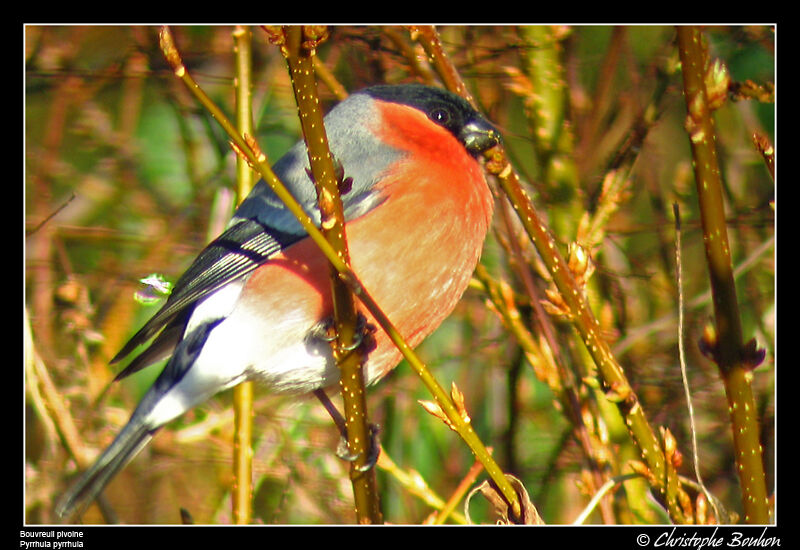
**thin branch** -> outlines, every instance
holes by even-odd
[[[252,517],[252,465],[253,397],[254,393],[252,381],[247,381],[236,386],[233,391],[234,415],[234,451],[233,455],[234,475],[234,483],[232,492],[233,522],[237,524],[250,524]],[[252,135],[251,88],[251,68],[252,60],[251,33],[248,28],[237,26],[233,33],[236,63],[236,126],[243,135]],[[237,198],[240,203],[249,193],[253,186],[254,175],[248,164],[241,157],[237,157]]]
[[[378,497],[375,471],[370,464],[373,438],[369,424],[364,383],[363,367],[366,357],[359,343],[358,314],[350,288],[338,275],[338,271],[332,266],[331,271],[332,296],[336,339],[333,345],[333,353],[340,371],[340,387],[344,406],[349,454],[355,458],[351,461],[350,476],[353,487],[357,520],[359,524],[377,524],[383,521]],[[286,58],[294,91],[314,182],[316,186],[323,233],[344,263],[349,265],[349,254],[346,237],[344,213],[339,191],[336,168],[329,147],[319,100],[314,68],[315,48],[327,35],[325,27],[306,27],[292,26],[283,28],[283,53]]]
[[[606,494],[612,490],[615,486],[628,480],[640,477],[639,473],[634,473],[632,474],[625,474],[608,479],[598,490],[584,509],[573,522],[573,525],[582,525],[591,514]]]
[[[769,510],[756,409],[751,384],[752,366],[747,364],[726,227],[721,177],[715,146],[715,131],[706,89],[707,60],[701,31],[697,27],[679,26],[677,32],[687,110],[686,128],[692,150],[695,179],[700,207],[706,258],[710,277],[716,324],[716,335],[707,342],[724,382],[729,405],[738,473],[742,489],[745,522],[763,524],[769,522]]]

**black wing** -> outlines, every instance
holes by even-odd
[[[188,319],[197,301],[230,282],[251,272],[281,250],[302,239],[306,235],[289,232],[284,232],[253,219],[244,218],[239,220],[205,248],[176,283],[173,292],[162,307],[130,340],[110,362],[115,363],[127,356],[137,347],[152,338],[166,325],[170,329],[164,331],[164,339],[160,335],[154,345],[180,337],[180,329]],[[119,374],[117,378],[121,378],[142,368],[153,361],[144,362],[144,356],[141,361],[136,361]]]

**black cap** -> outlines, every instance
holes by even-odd
[[[401,85],[378,85],[367,88],[358,92],[378,99],[411,106],[425,113],[429,119],[446,129],[460,141],[471,154],[475,156],[500,143],[500,135],[496,128],[477,111],[472,106],[467,100],[449,91],[439,88],[418,84],[403,84]]]

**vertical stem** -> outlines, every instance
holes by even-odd
[[[249,524],[252,517],[252,455],[253,382],[247,381],[234,387],[234,452],[233,456],[234,476],[234,484],[232,492],[232,514],[234,524]],[[236,61],[236,125],[241,135],[252,135],[251,98],[251,34],[248,28],[237,26],[233,33]],[[237,156],[237,203],[247,196],[253,185],[254,175],[247,162],[241,156]]]
[[[234,481],[232,492],[232,511],[234,524],[249,524],[252,517],[251,499],[252,491],[252,425],[253,381],[245,381],[234,388],[234,451],[233,455]]]
[[[358,314],[352,293],[335,268],[331,265],[331,277],[334,317],[337,338],[333,352],[340,370],[340,382],[350,455],[355,457],[351,464],[350,476],[353,487],[357,521],[362,524],[382,523],[374,468],[370,464],[373,439],[368,422],[363,370],[365,357],[358,343]],[[308,148],[309,161],[317,191],[321,217],[322,232],[345,264],[349,265],[349,253],[346,240],[343,209],[339,193],[335,161],[330,153],[319,102],[313,62],[315,51],[312,44],[324,36],[325,30],[316,27],[308,28],[295,26],[284,28],[286,44],[285,53],[298,107],[303,134]]]
[[[717,339],[714,354],[725,386],[732,425],[737,467],[743,494],[744,521],[748,523],[768,523],[769,515],[756,409],[751,386],[752,372],[742,360],[743,339],[726,226],[721,177],[715,147],[715,131],[705,85],[706,59],[700,29],[681,25],[677,30],[679,53],[681,61],[687,110],[686,129],[689,135],[701,216],[706,257],[709,271],[714,307]]]
[[[533,100],[533,115],[536,126],[535,136],[540,152],[544,154],[546,162],[555,149],[564,125],[566,98],[561,59],[561,50],[559,30],[551,26],[534,25],[521,27],[519,31],[526,47],[524,51],[527,62],[526,72],[531,79],[534,91]]]

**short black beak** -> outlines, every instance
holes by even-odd
[[[476,118],[465,125],[460,132],[459,136],[466,149],[474,156],[476,156],[501,143],[500,133],[489,122],[482,118]]]

